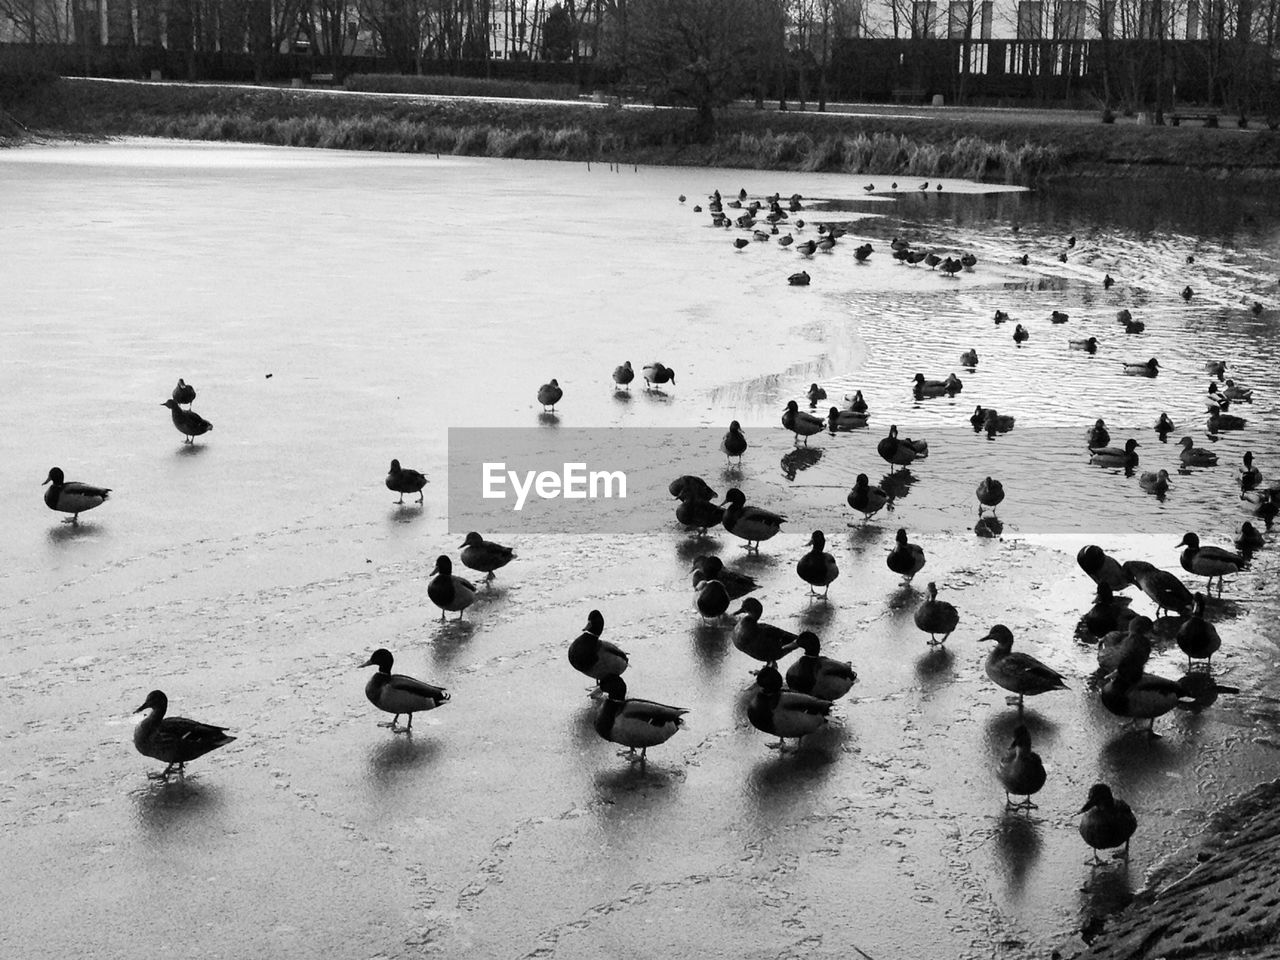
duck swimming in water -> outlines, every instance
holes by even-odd
[[[1098,418],[1090,429],[1087,438],[1087,447],[1091,450],[1107,447],[1110,442],[1110,435],[1103,419]]]
[[[1144,362],[1125,362],[1123,365],[1123,370],[1126,375],[1134,376],[1153,377],[1157,376],[1159,369],[1159,365],[1157,359],[1153,357]]]
[[[1017,324],[1013,333],[1012,337],[1016,344],[1021,344],[1029,339],[1029,332],[1020,323]]]
[[[1142,489],[1161,498],[1165,496],[1171,484],[1167,469],[1161,469],[1156,472],[1143,472],[1139,479],[1139,484]]]
[[[1243,456],[1243,466],[1240,471],[1239,484],[1242,495],[1259,487],[1263,479],[1260,469],[1254,463],[1254,458],[1251,451],[1246,451]]]
[[[941,396],[949,392],[945,381],[939,380],[927,380],[922,373],[917,373],[914,378],[913,392],[916,399]]]
[[[1156,422],[1154,428],[1156,432],[1162,440],[1171,432],[1176,428],[1174,423],[1165,412],[1162,412]]]
[[[846,432],[867,427],[869,418],[867,412],[859,413],[852,410],[841,410],[836,407],[830,407],[827,419],[829,433]]]
[[[1192,437],[1185,437],[1179,442],[1183,449],[1179,455],[1179,459],[1184,466],[1215,466],[1219,459],[1216,453],[1207,449],[1195,447]]]
[[[1138,464],[1139,458],[1135,450],[1140,445],[1135,438],[1129,438],[1123,448],[1109,447],[1090,450],[1090,464],[1111,468],[1120,467],[1130,470]]]
[[[1090,354],[1096,354],[1098,345],[1097,337],[1091,336],[1085,339],[1076,339],[1067,341],[1071,349],[1084,351]]]

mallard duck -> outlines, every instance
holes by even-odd
[[[1215,627],[1205,619],[1206,594],[1197,592],[1194,596],[1195,605],[1192,614],[1180,626],[1175,636],[1178,647],[1187,655],[1189,671],[1193,660],[1210,661],[1212,656],[1221,647],[1221,639]]]
[[[1101,689],[1100,697],[1104,707],[1117,716],[1133,719],[1148,719],[1148,733],[1155,737],[1154,720],[1174,709],[1181,700],[1194,700],[1195,696],[1180,683],[1146,673],[1142,662],[1135,658],[1125,658],[1120,661]]]
[[[180,404],[190,405],[196,397],[196,392],[193,386],[186,384],[182,378],[179,378],[175,387],[172,393],[172,399]]]
[[[709,528],[723,523],[724,509],[702,495],[702,491],[691,486],[685,488],[680,503],[675,512],[676,520],[685,527],[695,530],[699,537],[706,537]]]
[[[1157,359],[1153,357],[1144,362],[1127,362],[1123,363],[1123,370],[1126,375],[1134,376],[1153,377],[1157,376],[1159,369],[1159,365]]]
[[[1015,327],[1012,337],[1016,344],[1021,344],[1029,339],[1029,333],[1019,322]]]
[[[1114,278],[1108,273],[1104,275],[1103,282],[1104,290],[1109,290],[1115,283]]]
[[[1100,862],[1096,852],[1100,849],[1109,849],[1124,845],[1123,858],[1128,860],[1130,839],[1136,830],[1137,824],[1136,818],[1127,803],[1113,796],[1111,789],[1106,784],[1098,783],[1090,788],[1087,801],[1080,811],[1083,816],[1079,825],[1080,836],[1093,849],[1095,863]]]
[[[717,620],[727,612],[731,600],[728,589],[721,581],[704,579],[696,585],[695,607],[703,619]]]
[[[978,364],[979,360],[978,354],[976,350],[971,348],[963,352],[960,356],[960,365],[972,368]]]
[[[734,647],[751,658],[767,664],[771,664],[798,647],[796,635],[779,627],[759,621],[764,609],[759,600],[748,596],[731,616],[740,618],[734,627],[731,637]]]
[[[599,688],[604,697],[594,723],[596,732],[607,741],[619,744],[629,748],[625,754],[632,762],[639,762],[644,770],[648,747],[662,744],[671,738],[683,724],[682,717],[689,710],[647,700],[627,697],[627,686],[619,676],[607,676],[600,679]],[[639,757],[634,756],[636,747],[641,749]]]
[[[1125,333],[1134,335],[1143,333],[1145,329],[1145,322],[1138,320],[1124,321]]]
[[[693,584],[696,589],[701,581],[716,580],[724,585],[731,599],[738,599],[758,589],[760,585],[752,576],[726,569],[719,557],[714,555],[706,555],[696,558],[691,568],[693,575]]]
[[[814,531],[811,540],[807,543],[812,549],[797,562],[797,575],[810,586],[810,594],[816,594],[815,587],[820,586],[824,588],[822,596],[825,600],[830,585],[840,574],[834,557],[829,553],[824,552],[825,544],[825,537],[822,531]]]
[[[1195,447],[1193,439],[1189,436],[1184,438],[1179,442],[1183,449],[1178,456],[1183,466],[1215,466],[1219,460],[1217,454],[1205,448]]]
[[[567,652],[568,661],[574,669],[594,680],[598,681],[607,676],[615,676],[624,673],[629,664],[628,654],[618,646],[600,638],[604,628],[604,620],[600,610],[591,610],[581,633],[569,644]]]
[[[423,488],[429,481],[421,472],[412,469],[402,468],[398,459],[392,459],[385,482],[386,488],[401,495],[396,504],[403,504],[403,497],[405,493],[418,493],[420,504],[424,502]]]
[[[1166,412],[1162,412],[1157,420],[1155,424],[1155,430],[1162,440],[1171,432],[1176,429],[1175,424],[1167,414]]]
[[[183,409],[176,400],[171,398],[162,404],[170,409],[172,422],[175,428],[184,435],[184,443],[194,443],[194,437],[203,435],[212,429],[212,424],[190,409]]]
[[[1221,413],[1228,410],[1232,401],[1220,392],[1216,383],[1210,380],[1205,397],[1205,408],[1208,413],[1217,412]]]
[[[475,601],[476,587],[470,581],[452,575],[452,562],[448,556],[440,555],[437,560],[427,587],[428,599],[442,610],[441,621],[445,621],[445,612],[457,612],[460,621],[465,609]]]
[[[727,459],[737,457],[740,465],[742,456],[747,448],[747,441],[742,431],[739,421],[732,420],[719,448],[725,453]]]
[[[761,508],[745,505],[745,495],[738,488],[731,488],[726,494],[721,506],[728,505],[723,518],[724,528],[731,534],[747,541],[747,548],[758,552],[760,543],[771,538],[777,534],[786,517]]]
[[[675,384],[676,380],[674,370],[656,361],[647,365],[642,369],[647,389],[651,386],[658,386],[668,383]]]
[[[613,381],[619,386],[626,387],[629,391],[629,384],[634,380],[635,374],[630,361],[629,360],[614,368],[613,375]]]
[[[811,408],[816,406],[820,400],[826,400],[828,395],[826,390],[816,383],[811,383],[811,385],[807,392]]]
[[[676,499],[684,499],[690,496],[694,496],[700,499],[711,500],[717,496],[714,490],[700,477],[693,475],[682,475],[671,482],[668,489],[671,496]]]
[[[1093,336],[1083,339],[1073,339],[1068,341],[1070,349],[1085,351],[1090,354],[1096,354],[1098,345],[1097,338]]]
[[[820,654],[820,640],[812,631],[803,631],[798,635],[797,642],[803,654],[792,663],[786,674],[786,683],[791,690],[829,701],[837,700],[847,694],[857,680],[857,674],[851,663],[838,661]]]
[[[563,391],[559,385],[558,380],[553,378],[549,383],[543,384],[538,390],[537,395],[537,399],[545,411],[549,407],[553,412],[556,403],[559,402],[563,395]]]
[[[1191,593],[1176,575],[1159,569],[1146,561],[1127,561],[1122,564],[1122,568],[1132,583],[1157,605],[1159,614],[1169,610],[1185,616],[1193,607],[1193,599]]]
[[[1207,416],[1206,427],[1208,433],[1213,434],[1225,431],[1243,430],[1247,423],[1244,418],[1234,415],[1221,412],[1218,408],[1210,411]]]
[[[856,390],[853,397],[846,396],[845,399],[849,405],[847,409],[855,413],[867,413],[869,409],[861,390]]]
[[[411,733],[412,717],[415,712],[432,710],[446,703],[451,697],[445,689],[402,674],[392,674],[393,656],[388,650],[381,648],[374,651],[361,667],[378,666],[378,671],[370,677],[365,688],[367,699],[381,711],[393,713],[392,721],[378,725],[388,727],[394,732]],[[409,715],[406,725],[402,730],[396,724],[401,713]]]
[[[133,733],[134,745],[140,754],[167,763],[163,773],[147,775],[153,779],[167,779],[176,764],[180,778],[184,775],[184,764],[237,739],[226,734],[226,728],[178,717],[166,717],[168,698],[161,690],[152,690],[134,713],[151,710],[136,726]]]
[[[513,549],[482,538],[478,532],[471,531],[467,534],[461,547],[460,559],[465,566],[473,570],[486,573],[485,582],[491,582],[495,577],[495,571],[503,567],[518,556]]]
[[[987,434],[990,439],[998,434],[1010,432],[1015,426],[1015,416],[1000,414],[993,409],[987,409],[984,414],[982,428]]]
[[[1005,492],[1001,482],[988,476],[977,485],[976,494],[979,504],[979,514],[983,514],[984,508],[990,508],[993,514],[1005,497]]]
[[[41,485],[51,484],[44,494],[45,504],[49,509],[73,514],[62,522],[78,524],[78,514],[97,507],[109,497],[112,488],[102,488],[79,482],[66,482],[61,468],[55,466],[49,470],[46,480]]]
[[[869,520],[873,515],[891,503],[890,499],[885,491],[879,486],[871,486],[868,477],[865,473],[857,476],[854,486],[847,497],[847,502],[852,509],[863,514],[863,520]]]
[[[939,268],[943,273],[951,277],[955,277],[963,268],[963,264],[961,260],[948,256],[943,261]]]
[[[943,383],[948,396],[953,396],[963,390],[963,383],[959,377],[953,373],[950,373]]]
[[[782,416],[781,421],[785,429],[794,433],[797,443],[803,436],[806,447],[808,437],[818,433],[826,428],[826,421],[812,414],[799,410],[798,403],[794,400],[790,400]]]
[[[1207,360],[1204,364],[1204,370],[1214,376],[1221,380],[1225,378],[1226,360]]]
[[[1266,542],[1263,534],[1259,531],[1248,521],[1243,521],[1234,542],[1241,555],[1247,557],[1254,551],[1262,548]]]
[[[997,770],[997,774],[1006,792],[1006,807],[1014,809],[1036,809],[1036,805],[1031,800],[1031,795],[1039,791],[1048,778],[1040,756],[1033,751],[1030,735],[1025,725],[1019,724],[1014,731],[1013,739]],[[1025,796],[1024,800],[1016,803],[1012,801],[1011,795]]]
[[[919,605],[914,614],[914,623],[921,630],[931,634],[930,646],[943,643],[958,624],[958,613],[953,605],[945,601],[936,600],[937,590],[935,583],[929,582],[927,589],[928,598]],[[941,640],[936,638],[936,634],[943,634]]]
[[[928,458],[928,448],[927,441],[904,438],[899,439],[897,425],[891,425],[888,435],[877,443],[877,452],[885,461],[895,466],[905,466],[919,459]]]
[[[1236,384],[1233,379],[1227,378],[1222,393],[1229,400],[1245,402],[1251,402],[1253,390],[1249,388]]]
[[[1087,448],[1091,450],[1099,449],[1107,447],[1110,443],[1110,435],[1102,418],[1098,418],[1090,429],[1087,436]]]
[[[1056,324],[1062,324],[1069,321],[1069,316],[1067,313],[1057,310],[1053,310],[1050,316],[1051,323]]]
[[[1134,451],[1140,444],[1133,438],[1129,438],[1123,448],[1109,447],[1090,450],[1090,463],[1109,468],[1120,467],[1131,469],[1139,463],[1139,457]]]
[[[959,262],[964,269],[971,272],[974,266],[976,266],[977,260],[976,256],[970,252],[960,255]]]
[[[846,432],[867,427],[869,418],[867,413],[858,413],[851,410],[841,410],[836,407],[831,407],[828,414],[827,421],[828,430],[833,434],[840,432]]]
[[[1130,608],[1131,598],[1125,597],[1116,597],[1110,587],[1104,584],[1099,584],[1094,605],[1081,617],[1081,624],[1088,633],[1096,637],[1101,637],[1113,631],[1121,629],[1127,630],[1128,625],[1136,615]]]
[[[1248,563],[1241,555],[1223,548],[1200,545],[1198,535],[1193,532],[1187,532],[1177,546],[1186,548],[1180,556],[1180,563],[1184,570],[1199,576],[1208,577],[1206,591],[1211,590],[1213,579],[1217,577],[1219,584],[1218,595],[1221,595],[1224,575],[1236,575]]]
[[[1105,586],[1113,590],[1122,590],[1130,586],[1132,582],[1117,560],[1110,556],[1098,545],[1087,545],[1080,549],[1077,555],[1077,563],[1086,574],[1100,587]]]
[[[896,535],[896,544],[886,557],[886,564],[890,570],[903,576],[909,582],[918,571],[922,569],[926,562],[925,552],[919,545],[910,543],[905,528],[900,528]]]
[[[1142,489],[1161,498],[1165,496],[1171,484],[1167,469],[1161,469],[1156,472],[1143,472],[1139,479],[1139,484]]]
[[[1115,670],[1123,660],[1132,660],[1142,664],[1146,663],[1151,653],[1151,642],[1150,637],[1154,624],[1150,618],[1140,615],[1134,615],[1123,629],[1113,629],[1102,636],[1097,645],[1096,657],[1100,670],[1105,674]]]
[[[1180,295],[1184,301],[1190,301],[1194,295],[1193,289],[1188,285],[1183,288]]]
[[[811,278],[807,271],[802,270],[788,276],[788,284],[794,286],[806,286],[810,284]]]
[[[811,239],[795,245],[795,250],[804,256],[808,257],[812,256],[817,248],[817,242]]]
[[[1009,320],[1009,316],[1007,312],[1003,310],[997,309],[994,314],[994,323],[997,325],[1007,322]]]
[[[779,743],[768,745],[775,749],[785,749],[786,738],[795,738],[798,742],[805,736],[826,725],[832,705],[831,701],[800,692],[782,690],[782,676],[771,666],[767,665],[757,673],[756,684],[758,689],[748,706],[747,715],[752,725],[763,732],[779,737]]]
[[[914,378],[913,393],[917,399],[942,396],[947,393],[947,387],[945,382],[941,380],[927,380],[922,373],[917,373]]]
[[[789,234],[782,235],[778,237],[778,244],[784,248],[789,246],[794,243],[794,238],[792,234],[788,233]]]
[[[1018,695],[1006,699],[1010,705],[1017,705],[1021,710],[1025,695],[1036,695],[1060,689],[1067,689],[1063,678],[1059,673],[1028,654],[1012,651],[1013,634],[1004,624],[997,624],[979,641],[992,640],[996,644],[986,660],[985,669],[989,678],[999,686]]]
[[[855,261],[859,263],[865,262],[874,250],[873,246],[869,243],[865,243],[854,250]]]
[[[1245,493],[1258,487],[1263,479],[1260,469],[1254,465],[1254,458],[1251,451],[1246,451],[1243,456],[1243,466],[1240,472],[1239,482],[1241,493]]]

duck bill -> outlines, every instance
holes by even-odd
[[[977,638],[977,642],[982,642],[992,640],[996,638],[990,633],[981,637]]]
[[[1082,814],[1093,808],[1097,804],[1093,799],[1089,799],[1085,804],[1078,812]]]
[[[376,665],[372,659],[371,659],[366,662],[362,664],[357,668],[361,669]]]
[[[134,714],[141,712],[149,708],[149,704],[145,703],[133,711]]]
[[[434,577],[440,574],[440,570],[438,566],[434,566],[429,576]]]
[[[746,611],[745,605],[738,608],[738,609],[728,614],[731,617],[736,617],[745,613]]]

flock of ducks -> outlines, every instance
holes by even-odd
[[[1152,737],[1155,720],[1179,706],[1205,707],[1219,694],[1239,692],[1214,682],[1209,666],[1222,641],[1205,614],[1216,578],[1220,599],[1225,578],[1237,574],[1266,540],[1250,523],[1244,523],[1233,549],[1203,545],[1191,531],[1178,543],[1183,570],[1206,578],[1205,591],[1193,593],[1175,576],[1139,559],[1121,563],[1093,544],[1080,550],[1077,563],[1098,587],[1092,608],[1082,617],[1078,635],[1097,646],[1099,701],[1121,718],[1144,720]],[[821,729],[859,678],[851,663],[823,655],[819,637],[809,630],[796,634],[763,620],[764,605],[750,594],[760,586],[747,574],[727,569],[717,555],[704,555],[693,563],[694,608],[705,621],[731,619],[734,648],[758,665],[746,717],[755,728],[776,738],[779,751]],[[679,731],[688,709],[630,696],[622,676],[632,662],[625,650],[603,638],[604,615],[592,609],[580,634],[567,645],[569,666],[592,680],[591,695],[600,701],[593,724],[596,732],[644,768],[648,748],[662,745]],[[748,502],[743,490],[731,487],[721,499],[701,477],[683,476],[670,483],[677,521],[700,538],[717,526],[756,552],[788,522],[785,515]],[[158,777],[183,776],[185,764],[234,741],[225,728],[167,715],[168,697],[155,689],[137,710],[148,714],[134,730],[137,751],[167,765]],[[1069,689],[1066,677],[1028,653],[1014,649],[1014,632],[996,623],[978,640],[992,643],[984,672],[1021,713],[1027,698]],[[394,654],[380,647],[361,666],[377,668],[365,685],[366,698],[392,719],[383,726],[410,735],[414,714],[435,709],[451,701],[445,688],[392,671]],[[1079,834],[1094,851],[1127,846],[1138,825],[1132,809],[1101,782],[1092,787],[1080,812]],[[1022,723],[996,769],[1010,810],[1030,810],[1048,775]],[[871,414],[860,390],[822,417],[789,400],[780,421],[799,447],[815,436],[866,428]],[[737,226],[753,230],[766,203],[771,233],[754,229],[754,240],[768,239],[802,205],[797,194],[784,210],[779,195],[748,203],[745,191],[725,205],[716,191],[709,206],[715,225],[730,226],[724,206],[742,208]],[[795,572],[815,598],[825,602],[840,572],[822,530],[814,530]],[[66,480],[60,467],[52,467],[45,482],[47,507],[77,516],[106,502],[111,489]],[[454,574],[450,556],[439,555],[427,586],[428,597],[442,612],[462,614],[476,600],[477,584]],[[1245,423],[1227,412],[1231,403],[1251,401],[1252,391],[1225,378],[1226,361],[1212,360],[1204,368],[1226,386],[1211,383],[1206,404],[1209,429],[1240,429]],[[960,614],[931,581],[912,618],[931,645],[943,645],[959,624]],[[1086,437],[1091,463],[1132,474],[1139,461],[1136,437],[1113,447],[1105,422],[1098,418]],[[517,554],[471,531],[460,546],[462,565],[484,574],[486,587]],[[1251,500],[1269,530],[1280,500],[1280,485],[1267,486],[1251,453],[1246,453],[1239,478],[1240,496]],[[875,448],[893,472],[929,458],[928,441],[903,437],[893,424]],[[213,428],[190,408],[196,391],[181,378],[166,405],[186,444]],[[1145,671],[1154,643],[1170,633],[1188,658],[1188,676],[1171,681]],[[864,521],[893,506],[893,493],[861,473],[845,500]],[[927,565],[926,552],[900,527],[885,564],[908,583]],[[895,238],[891,245],[898,259],[956,273],[977,264],[972,256],[945,259]],[[427,476],[392,459],[385,483],[390,491],[423,499]],[[955,397],[965,386],[955,374],[936,380],[918,372],[911,382],[914,398]],[[975,487],[979,516],[996,510],[1007,494],[1001,482],[987,475]],[[991,435],[1013,429],[1015,418],[978,405],[970,423]],[[741,461],[750,446],[739,422],[733,420],[718,446],[727,459]],[[804,255],[832,248],[844,232],[839,226],[819,224],[819,239],[794,246]],[[676,384],[675,371],[655,360],[640,371],[647,390]],[[1135,586],[1155,604],[1162,625],[1130,610],[1130,599],[1116,594]],[[1181,469],[1214,466],[1217,457],[1182,438]],[[1141,488],[1162,497],[1173,486],[1167,468],[1141,475]],[[556,378],[537,388],[537,403],[552,412],[565,395]],[[1155,377],[1162,371],[1156,358],[1123,363],[1125,375]],[[615,389],[628,391],[637,374],[628,360],[611,372]],[[810,410],[828,398],[826,390],[814,382],[807,393]],[[1096,354],[1098,339],[1069,339],[1069,348]],[[1176,426],[1163,412],[1154,427],[1162,441]],[[1124,311],[1117,317],[1128,333],[1140,333],[1143,326]],[[969,348],[959,358],[970,372],[978,366],[978,352]],[[1031,334],[1018,323],[1012,337],[1020,346]],[[854,252],[860,262],[873,252],[868,242]],[[1065,324],[1070,317],[1054,310],[1050,323]],[[798,653],[784,674],[778,663]],[[996,324],[1010,320],[1006,311],[996,311]],[[807,284],[806,274],[789,278],[794,285]],[[790,233],[778,241],[791,247]]]

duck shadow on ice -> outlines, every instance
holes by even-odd
[[[189,775],[165,780],[151,780],[145,786],[132,791],[138,821],[153,833],[162,833],[185,824],[189,820],[206,818],[222,804],[222,790],[217,785],[202,783],[199,775]]]
[[[425,516],[424,504],[414,503],[396,504],[388,513],[388,522],[395,524],[409,524]]]
[[[999,760],[1009,748],[1015,729],[1020,726],[1025,726],[1037,748],[1047,748],[1057,741],[1058,724],[1031,708],[1006,707],[1002,704],[988,715],[984,723],[984,730],[987,746],[995,759]]]
[[[802,625],[808,627],[822,627],[830,623],[834,616],[837,608],[834,602],[822,596],[810,594],[807,598],[807,603],[799,618]]]
[[[691,534],[680,539],[676,542],[676,556],[682,562],[688,563],[704,554],[716,554],[722,549],[723,544],[718,538],[711,536],[698,536]]]
[[[781,471],[786,480],[793,481],[799,472],[815,466],[822,458],[824,451],[817,447],[798,447],[783,455],[780,462]]]
[[[434,630],[431,643],[432,664],[437,667],[446,667],[452,664],[458,656],[469,644],[476,629],[473,621],[465,620],[452,620],[441,623],[433,618],[432,623]]]
[[[559,426],[560,422],[560,418],[558,414],[548,411],[541,411],[538,415],[538,421],[540,425],[554,428]]]
[[[719,621],[703,621],[695,623],[690,632],[694,653],[698,660],[704,667],[720,669],[727,656],[731,628],[731,624]]]
[[[371,749],[368,758],[368,765],[371,781],[384,785],[394,779],[398,774],[421,767],[437,756],[442,748],[437,741],[427,736],[414,736],[412,731],[381,741]]]
[[[914,671],[922,692],[926,693],[936,689],[955,679],[955,655],[944,643],[930,648],[915,661]]]
[[[174,450],[174,456],[180,458],[192,458],[201,455],[210,448],[207,445],[194,443],[188,444],[184,443]]]
[[[47,540],[54,545],[61,545],[75,541],[95,539],[103,535],[105,529],[96,524],[80,522],[76,524],[61,524],[48,530],[46,534]]]
[[[1021,892],[1025,885],[1027,875],[1039,858],[1043,844],[1040,819],[1026,813],[1006,808],[996,823],[993,834],[994,846],[1002,874],[1007,881],[1010,892],[1016,894]]]

